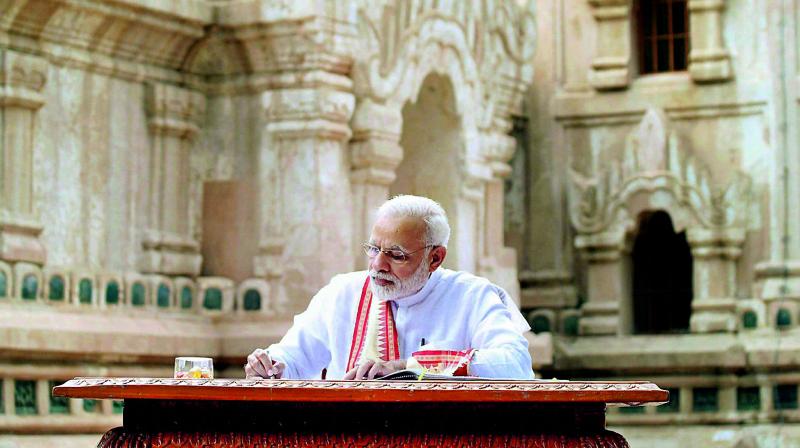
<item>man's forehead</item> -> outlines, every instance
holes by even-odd
[[[424,221],[419,218],[413,217],[381,217],[374,224],[370,238],[370,242],[381,242],[385,247],[394,246],[406,246],[409,244],[413,244],[421,239],[424,235]]]

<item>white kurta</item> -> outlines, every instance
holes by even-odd
[[[471,375],[486,377],[524,379],[533,378],[527,340],[521,333],[520,324],[524,319],[502,289],[483,278],[466,273],[439,268],[433,272],[427,283],[417,294],[394,301],[394,317],[398,335],[401,358],[406,359],[419,349],[477,350],[468,369]],[[327,379],[339,379],[344,376],[352,340],[357,308],[367,272],[360,271],[336,276],[314,296],[307,310],[295,317],[293,325],[280,342],[269,347],[270,354],[276,359],[287,363],[284,378],[308,379],[319,378],[322,370],[327,368]]]

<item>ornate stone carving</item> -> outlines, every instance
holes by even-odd
[[[693,156],[677,133],[669,129],[664,114],[656,110],[648,110],[637,130],[628,137],[623,158],[602,164],[608,167],[588,176],[573,170],[571,188],[571,219],[580,234],[596,234],[622,227],[630,231],[634,222],[626,211],[631,197],[641,191],[666,193],[684,213],[673,213],[677,229],[692,226],[704,228],[747,228],[754,194],[750,179],[741,172],[734,173],[730,182],[723,186],[716,185],[707,168]]]
[[[589,290],[596,296],[583,307],[585,318],[580,321],[585,333],[609,334],[623,331],[619,317],[621,303],[628,303],[630,274],[622,261],[626,235],[634,231],[637,216],[641,211],[663,209],[669,213],[678,231],[686,230],[694,261],[694,294],[691,327],[695,332],[734,331],[736,327],[734,293],[736,282],[735,262],[741,252],[745,230],[751,227],[752,208],[756,201],[751,180],[741,172],[732,173],[729,183],[722,185],[714,179],[707,167],[694,156],[677,132],[671,129],[663,112],[648,109],[637,129],[628,136],[624,152],[620,158],[602,164],[605,168],[588,175],[572,171],[570,217],[578,233],[574,242],[589,262]]]

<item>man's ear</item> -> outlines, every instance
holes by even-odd
[[[435,270],[441,265],[444,260],[446,256],[447,251],[445,247],[441,246],[437,246],[430,252],[429,257],[430,261],[429,265],[429,272],[433,272]]]

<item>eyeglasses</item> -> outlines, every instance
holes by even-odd
[[[436,247],[433,245],[427,245],[419,249],[409,253],[399,249],[382,249],[377,246],[366,243],[362,245],[366,254],[369,258],[373,258],[377,257],[379,253],[384,253],[393,264],[401,264],[406,263],[413,254],[431,247]]]

